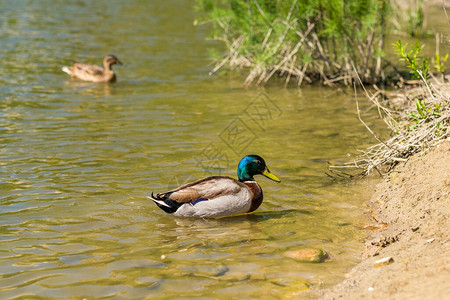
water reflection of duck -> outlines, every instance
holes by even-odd
[[[219,217],[247,213],[256,210],[261,204],[263,200],[263,193],[261,188],[252,176],[259,174],[277,182],[281,182],[278,178],[270,172],[263,159],[257,155],[247,155],[239,163],[237,172],[239,181],[226,176],[211,176],[182,186],[173,190],[163,193],[152,194],[150,198],[164,211],[175,216],[188,217]]]
[[[116,79],[116,75],[112,69],[112,65],[116,64],[123,65],[116,56],[112,55],[107,55],[103,61],[103,68],[96,65],[85,64],[81,63],[74,63],[74,65],[70,67],[64,66],[62,69],[63,71],[71,76],[82,80],[94,82],[114,82]]]

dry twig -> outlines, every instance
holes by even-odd
[[[401,114],[399,120],[394,119],[389,110],[381,105],[377,99],[380,93],[376,93],[372,96],[366,91],[355,69],[356,77],[363,88],[368,99],[376,105],[385,122],[394,133],[392,137],[386,141],[382,141],[361,118],[358,102],[356,99],[356,104],[358,117],[361,122],[379,142],[379,143],[370,147],[366,150],[353,161],[339,165],[330,165],[329,170],[332,175],[339,178],[343,177],[349,178],[366,176],[375,170],[381,175],[387,174],[400,162],[405,162],[410,156],[427,148],[434,146],[443,140],[448,139],[450,135],[449,122],[450,124],[450,96],[443,91],[445,86],[444,84],[436,81],[436,85],[430,84],[423,78],[426,94],[422,88],[409,91],[409,94],[415,95],[409,101],[409,105],[415,108],[417,99],[426,99],[421,103],[427,103],[427,111],[414,117],[406,111],[415,111],[407,108],[405,112]],[[408,93],[403,96],[408,99]],[[416,91],[422,91],[419,95]],[[345,173],[341,170],[347,170]]]

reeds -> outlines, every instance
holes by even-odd
[[[383,1],[368,0],[364,1],[355,0],[301,1],[235,0],[230,2],[209,0],[200,0],[199,7],[208,14],[206,19],[214,25],[213,38],[224,42],[226,49],[225,57],[219,58],[210,75],[224,69],[243,69],[247,74],[244,82],[244,86],[265,84],[274,77],[281,77],[286,85],[293,81],[299,86],[304,82],[320,82],[326,85],[333,85],[338,82],[349,85],[354,81],[354,66],[358,75],[364,83],[372,84],[383,81],[385,77],[382,64],[382,58],[385,29],[385,19],[387,12],[387,3]]]

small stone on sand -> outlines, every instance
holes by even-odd
[[[374,264],[375,267],[378,267],[390,264],[390,263],[394,262],[393,258],[391,257],[387,257],[383,258],[379,260],[377,260]]]

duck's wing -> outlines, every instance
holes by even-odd
[[[84,74],[88,76],[102,76],[104,72],[104,70],[100,67],[96,65],[85,64],[81,63],[75,63],[73,66],[73,72],[76,74]]]
[[[171,213],[177,210],[182,204],[189,203],[195,204],[197,201],[212,200],[221,196],[230,195],[236,195],[244,189],[248,189],[246,185],[232,178],[224,176],[211,176],[180,187],[176,189],[163,193],[152,194],[151,199],[161,208],[165,211]]]
[[[224,195],[229,195],[237,193],[243,188],[247,187],[235,179],[225,176],[211,176],[182,186],[176,189],[163,193],[156,194],[156,198],[168,198],[179,203],[193,202],[201,198],[205,200],[209,200]]]

